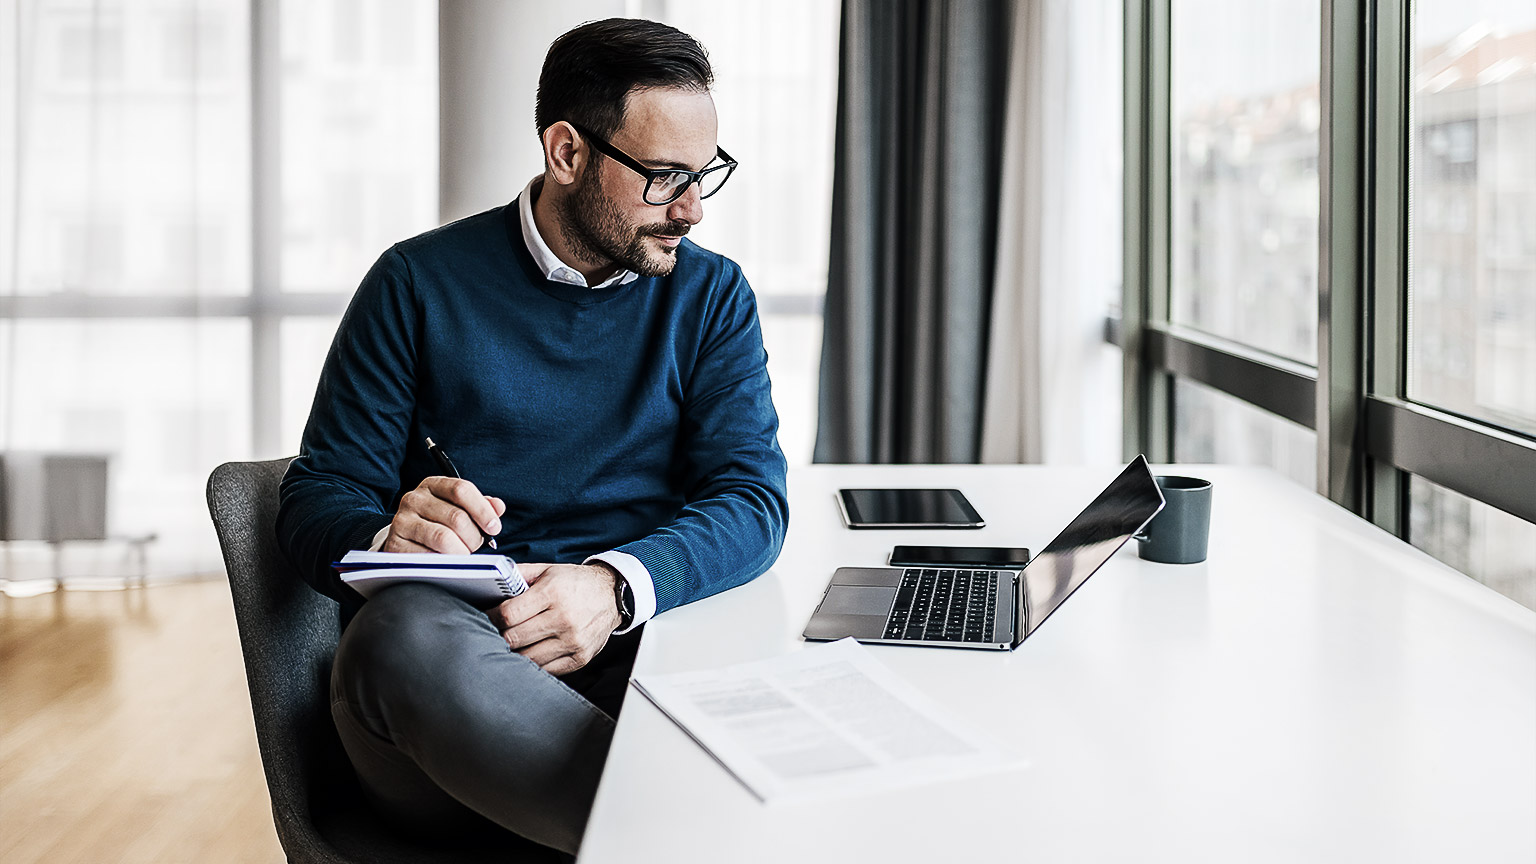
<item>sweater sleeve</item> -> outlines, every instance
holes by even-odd
[[[390,523],[399,487],[399,473],[414,406],[417,313],[408,264],[396,248],[389,250],[375,263],[361,284],[341,322],[325,362],[297,458],[290,465],[281,485],[277,530],[279,545],[293,566],[317,590],[352,608],[361,600],[329,567],[351,549],[367,549],[375,533]]]
[[[777,442],[778,418],[773,404],[755,298],[737,266],[728,262],[719,299],[704,320],[705,329],[698,357],[685,388],[681,435],[687,502],[672,521],[646,537],[618,548],[640,560],[649,571],[655,591],[657,613],[744,584],[767,570],[778,557],[787,529],[786,461]]]

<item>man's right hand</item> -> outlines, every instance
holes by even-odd
[[[500,517],[507,509],[502,499],[482,495],[474,484],[466,480],[441,476],[426,477],[415,489],[403,496],[380,551],[389,552],[435,552],[449,554],[467,554],[477,549],[485,542],[482,533],[493,536],[501,531]]]

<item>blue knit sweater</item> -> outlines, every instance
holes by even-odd
[[[778,555],[787,526],[786,463],[776,441],[777,424],[753,293],[735,263],[683,240],[672,275],[599,290],[547,281],[522,240],[516,202],[399,243],[384,254],[365,277],[344,316],[325,363],[300,450],[282,482],[278,543],[310,585],[341,602],[345,618],[362,602],[329,568],[348,550],[368,547],[374,534],[389,523],[402,494],[437,471],[423,441],[429,435],[450,453],[461,475],[508,504],[497,543],[513,560],[579,563],[591,554],[616,549],[639,558],[653,577],[658,613],[749,581],[767,569]]]

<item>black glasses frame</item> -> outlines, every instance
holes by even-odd
[[[703,177],[722,170],[727,173],[718,186],[706,193],[701,194],[701,198],[708,198],[720,190],[738,165],[718,144],[716,158],[722,160],[723,164],[697,171],[690,171],[676,168],[656,169],[649,168],[581,125],[571,123],[572,127],[584,138],[588,139],[596,150],[612,158],[621,165],[646,178],[647,182],[643,196],[645,203],[654,206],[663,206],[673,202],[685,194],[690,185],[697,184],[703,189]],[[658,180],[675,175],[686,175],[689,180],[679,186],[671,196],[659,201],[652,199],[652,191]]]

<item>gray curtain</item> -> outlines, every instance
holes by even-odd
[[[973,462],[979,459],[989,311],[994,269],[1010,19],[1004,0],[843,0],[830,252],[815,462]]]

